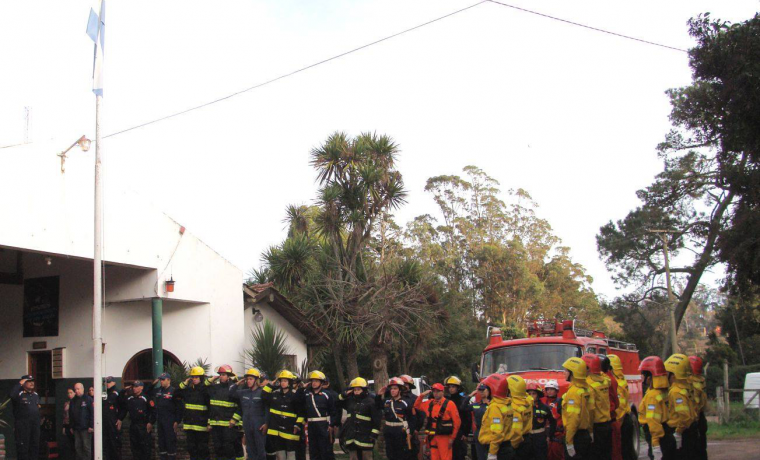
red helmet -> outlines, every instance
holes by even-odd
[[[703,359],[697,356],[689,356],[689,360],[693,374],[701,376],[703,373]]]
[[[641,361],[639,368],[639,372],[649,372],[653,377],[660,376],[666,376],[667,372],[665,368],[664,363],[660,357],[656,356],[650,356]]]
[[[394,377],[389,380],[388,386],[392,386],[395,385],[399,387],[400,388],[404,386],[404,382],[401,378],[395,377]]]
[[[507,374],[500,374],[496,373],[490,375],[483,380],[482,384],[488,386],[490,390],[493,397],[506,398],[507,396],[508,387]]]
[[[412,389],[416,389],[416,385],[414,384],[414,380],[411,376],[404,374],[399,377],[403,382],[405,384],[410,385],[411,390]]]
[[[601,361],[598,355],[594,354],[585,354],[581,357],[586,364],[590,373],[594,374],[598,374],[602,372],[601,367]]]
[[[233,374],[233,370],[232,370],[231,366],[227,365],[228,364],[223,364],[217,369],[217,373],[220,374],[226,373],[229,374]]]
[[[444,386],[440,383],[436,383],[432,385],[432,390],[440,391],[444,391]]]
[[[526,387],[526,391],[536,391],[542,394],[544,393],[543,387],[540,385],[538,381],[534,380],[529,380],[525,383],[527,383]]]

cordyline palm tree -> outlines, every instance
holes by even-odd
[[[268,378],[274,379],[277,372],[286,367],[286,355],[291,354],[291,350],[287,343],[287,337],[284,332],[268,319],[262,324],[257,324],[255,328],[251,331],[251,346],[243,352],[244,363],[246,367],[255,367],[267,374]]]

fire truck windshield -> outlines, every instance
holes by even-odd
[[[534,344],[499,348],[485,353],[481,372],[484,377],[493,373],[538,371],[545,370],[562,370],[562,365],[567,358],[583,356],[581,346],[566,344]]]

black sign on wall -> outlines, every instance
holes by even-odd
[[[59,330],[59,276],[35,278],[24,280],[23,332],[23,337],[37,337],[58,336]]]

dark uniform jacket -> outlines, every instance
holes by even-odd
[[[456,406],[461,422],[456,439],[460,439],[469,435],[471,427],[471,416],[470,412],[469,399],[460,393],[452,395],[447,394],[446,397]]]
[[[178,392],[176,388],[170,385],[167,389],[160,386],[150,389],[149,398],[153,406],[158,420],[165,421],[172,423],[178,423],[182,421],[183,407],[182,403],[177,396]]]
[[[103,412],[103,420],[109,423],[115,423],[119,416],[121,398],[118,390],[114,387],[106,390],[106,395],[102,402]]]
[[[347,411],[348,415],[343,430],[343,436],[346,441],[346,445],[354,445],[363,449],[372,449],[375,441],[379,434],[379,430],[381,421],[381,415],[374,398],[371,394],[366,391],[359,396],[354,395],[352,392],[347,395],[342,393],[339,398],[339,406]]]
[[[328,392],[324,390],[316,393],[309,388],[304,392],[304,401],[306,418],[310,425],[316,423],[323,423],[330,426],[336,426],[339,424],[338,417],[338,412],[336,408],[337,399]]]
[[[197,387],[191,383],[186,385],[184,382],[180,383],[177,397],[182,399],[184,407],[182,420],[183,424],[183,429],[187,431],[197,431],[206,432],[208,429],[209,396],[208,387],[203,379]]]
[[[470,410],[472,414],[474,422],[475,428],[474,439],[477,443],[477,436],[479,433],[482,425],[482,421],[488,407],[488,404],[484,402],[473,401],[470,405]],[[464,421],[461,422],[464,423]]]
[[[424,430],[424,427],[426,414],[423,413],[414,409],[414,404],[416,400],[416,396],[410,391],[409,392],[405,392],[402,398],[413,410],[413,419],[410,420],[410,429],[412,432]]]
[[[416,412],[403,397],[397,400],[388,397],[383,399],[378,399],[379,403],[378,407],[382,412],[382,416],[385,422],[384,432],[397,432],[401,431],[410,433],[414,431],[416,420]]]
[[[17,383],[12,388],[9,393],[9,396],[12,402],[14,419],[17,421],[39,421],[40,419],[39,405],[40,401],[39,395],[35,391],[29,392],[24,391],[21,385]]]
[[[70,402],[69,416],[71,428],[75,431],[84,431],[93,428],[94,416],[94,408],[93,399],[87,394],[80,396],[75,396]]]
[[[132,395],[128,397],[124,406],[120,411],[119,415],[119,419],[122,420],[129,414],[131,425],[141,425],[155,422],[155,415],[153,408],[145,394],[141,392],[140,396]]]
[[[556,421],[552,412],[552,408],[547,405],[539,399],[534,401],[533,412],[533,423],[532,430],[539,430],[546,427],[548,436],[553,436],[556,426]]]
[[[209,425],[214,426],[218,426],[229,427],[229,422],[234,419],[237,423],[241,420],[239,408],[237,402],[233,400],[231,393],[231,388],[237,386],[229,380],[225,385],[219,381],[209,385],[208,389],[209,397]]]
[[[293,391],[284,392],[281,388],[275,388],[267,384],[263,389],[265,403],[269,408],[266,419],[267,429],[267,435],[274,436],[293,441],[299,441],[305,418],[303,403],[304,390],[300,389]],[[296,425],[299,429],[299,434],[294,433]]]

